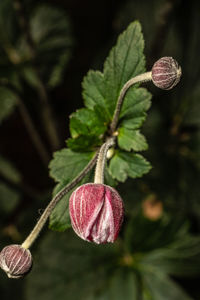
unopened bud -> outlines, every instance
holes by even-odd
[[[24,248],[19,245],[11,245],[4,247],[0,254],[0,266],[7,274],[9,278],[18,278],[22,277],[27,274],[30,270],[32,266],[32,256],[29,250]]]
[[[160,88],[165,90],[169,90],[176,86],[180,79],[182,72],[181,73],[181,68],[178,64],[176,60],[171,57],[164,57],[159,59],[159,60],[155,62],[152,68],[152,80],[155,85]]]
[[[72,226],[77,235],[83,239],[87,241],[94,242],[98,244],[110,242],[114,242],[118,235],[123,221],[124,213],[123,201],[117,191],[113,188],[104,184],[87,183],[81,186],[76,189],[72,194],[69,200],[69,209]]]

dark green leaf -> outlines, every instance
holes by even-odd
[[[40,245],[39,249],[34,261],[34,267],[31,273],[27,278],[26,287],[25,298],[30,300],[34,299],[43,300],[51,300],[60,299],[67,300],[71,299],[76,300],[93,300],[97,299],[107,280],[106,274],[107,266],[113,258],[114,253],[113,249],[113,245],[102,245],[95,246],[94,244],[86,242],[77,237],[74,232],[68,232],[66,233],[48,233]]]
[[[0,174],[5,178],[14,183],[19,183],[21,180],[21,175],[18,170],[14,167],[12,163],[5,158],[0,155]]]
[[[73,139],[81,135],[94,135],[98,136],[104,133],[106,129],[106,127],[104,123],[105,121],[100,113],[100,110],[96,109],[96,106],[94,111],[86,108],[80,109],[78,110],[70,116],[70,131]]]
[[[70,58],[71,54],[72,39],[69,19],[64,11],[52,6],[43,4],[37,7],[33,12],[30,22],[30,28],[33,39],[34,40],[37,53],[36,60],[38,65],[40,65],[40,71],[44,79],[47,83],[49,87],[54,87],[60,83],[62,79],[64,71]]]
[[[118,130],[119,133],[118,138],[118,144],[120,148],[128,151],[132,150],[139,151],[146,150],[148,147],[148,145],[145,138],[139,131],[140,130],[133,130],[123,127]]]
[[[168,274],[176,276],[193,276],[199,274],[200,268],[199,269],[200,261],[200,238],[191,236],[187,234],[182,237],[177,237],[173,243],[167,247],[155,250],[146,254],[141,262],[145,265],[151,265],[156,267],[162,269],[162,271]]]
[[[133,87],[128,90],[128,91],[125,97],[124,101],[120,115],[120,127],[125,127],[129,129],[138,129],[143,123],[146,117],[146,112],[149,108],[151,104],[151,95],[146,89],[142,88],[137,88],[137,89]]]
[[[145,71],[145,61],[143,53],[144,43],[143,36],[141,31],[141,27],[139,22],[132,22],[128,27],[119,37],[116,45],[111,51],[108,57],[105,62],[104,67],[105,93],[105,97],[109,106],[110,111],[113,113],[117,99],[119,95],[121,89],[126,82],[131,78]]]
[[[0,87],[0,123],[5,119],[9,117],[10,115],[14,110],[17,104],[17,100],[15,95],[9,90],[3,87]]]
[[[176,283],[158,269],[153,267],[147,271],[143,271],[142,274],[143,285],[144,289],[143,291],[146,295],[145,299],[160,300],[192,300],[192,298],[187,295]]]
[[[5,218],[6,214],[10,213],[15,208],[19,201],[20,197],[20,193],[9,187],[8,185],[3,183],[4,182],[0,182],[0,211],[1,219],[4,218]]]
[[[109,171],[113,178],[123,182],[127,179],[128,176],[132,178],[141,177],[142,175],[147,173],[151,168],[150,164],[145,158],[138,154],[131,153],[127,153],[122,151],[117,151],[113,158],[111,159],[109,167]]]
[[[105,86],[103,73],[96,71],[90,70],[86,76],[84,78],[83,83],[82,81],[83,93],[84,102],[87,108],[93,109],[96,105],[100,106],[107,120],[111,120],[112,116],[112,115],[108,108],[109,106],[105,97]]]
[[[49,163],[50,173],[51,177],[53,177],[55,181],[60,182],[66,182],[66,183],[70,181],[77,176],[88,163],[91,159],[94,154],[94,153],[89,152],[85,153],[74,152],[69,149],[63,149],[61,150],[56,152],[55,151],[53,160]]]
[[[67,141],[67,145],[72,151],[81,152],[89,151],[93,151],[96,149],[97,145],[98,147],[101,146],[101,141],[97,136],[93,135],[81,135],[74,139],[70,138]]]
[[[139,293],[138,286],[138,279],[134,272],[129,272],[131,271],[126,269],[126,270],[120,269],[122,270],[118,270],[113,274],[111,279],[107,288],[107,292],[109,296],[108,300],[109,299],[121,300],[123,299],[130,300],[134,299],[138,299],[138,291]]]

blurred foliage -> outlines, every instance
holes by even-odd
[[[124,199],[126,211],[126,217],[120,237],[114,245],[97,246],[80,240],[70,229],[64,233],[58,232],[47,232],[39,238],[33,250],[34,262],[33,270],[24,280],[14,281],[6,278],[6,274],[0,273],[0,289],[1,299],[38,300],[65,299],[111,300],[109,299],[161,300],[200,299],[199,281],[200,271],[200,201],[199,196],[200,164],[200,102],[199,77],[200,72],[199,49],[200,4],[197,0],[190,2],[185,0],[117,1],[112,5],[113,1],[100,1],[94,10],[90,1],[68,1],[44,1],[36,2],[31,0],[17,1],[5,0],[0,2],[0,200],[1,249],[6,244],[21,241],[30,230],[38,217],[38,207],[45,207],[47,194],[52,190],[52,185],[45,170],[26,135],[21,134],[27,129],[22,126],[15,108],[21,108],[19,98],[24,102],[48,150],[48,145],[39,117],[42,106],[38,98],[38,90],[41,94],[41,81],[49,95],[61,100],[54,103],[59,129],[64,125],[68,136],[66,117],[71,114],[69,125],[71,137],[67,143],[69,148],[56,152],[50,166],[50,175],[57,183],[54,193],[58,191],[74,177],[88,162],[99,144],[112,116],[114,101],[104,102],[112,98],[116,101],[116,96],[121,87],[118,80],[120,69],[113,75],[112,59],[119,54],[113,50],[105,64],[103,72],[89,71],[83,81],[83,97],[86,108],[70,113],[83,105],[81,95],[75,100],[79,91],[80,79],[90,69],[102,69],[102,63],[117,37],[133,20],[139,20],[142,25],[145,43],[145,52],[147,68],[151,68],[154,60],[166,55],[175,57],[182,67],[183,76],[179,85],[173,90],[168,92],[160,91],[149,84],[148,88],[153,95],[151,107],[141,133],[138,131],[146,117],[145,113],[150,107],[150,93],[144,88],[133,89],[128,95],[121,114],[118,142],[121,149],[117,149],[106,171],[106,183],[114,186],[116,182],[112,177],[125,182],[118,184],[117,188]],[[52,229],[62,231],[69,227],[68,202],[69,194],[62,199],[51,216],[50,225]],[[140,160],[140,155],[129,151],[145,151],[144,155],[151,163],[153,167],[149,173],[141,178],[133,179],[127,177],[140,176],[136,167],[137,162],[149,171],[150,166],[145,159]],[[133,75],[134,63],[130,57],[128,62],[126,76],[121,85]],[[107,73],[106,81],[119,88],[107,90],[103,79],[105,69]],[[141,68],[137,72],[144,72],[144,59],[141,55]],[[93,176],[92,172],[83,180],[90,181]],[[19,9],[19,3],[24,4],[24,11]],[[81,152],[90,146],[90,152]],[[127,158],[120,161],[125,152]],[[73,107],[74,102],[79,103],[78,107]],[[135,159],[134,168],[130,163]],[[123,42],[125,49],[127,44]]]

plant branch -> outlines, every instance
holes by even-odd
[[[65,195],[81,181],[85,176],[94,166],[96,162],[98,155],[98,151],[95,155],[85,168],[81,171],[77,177],[76,177],[59,192],[58,192],[48,205],[41,216],[39,220],[29,235],[23,243],[22,242],[22,247],[27,249],[31,247],[37,237],[42,229],[51,213],[56,205],[61,199],[64,195]]]
[[[121,88],[120,94],[118,98],[114,114],[113,119],[111,123],[110,128],[111,134],[114,134],[114,132],[116,129],[122,105],[126,94],[129,88],[135,84],[144,82],[149,81],[152,79],[151,74],[151,72],[146,72],[135,77],[126,82],[122,89]]]

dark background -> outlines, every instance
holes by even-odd
[[[61,83],[53,89],[48,91],[49,100],[57,125],[59,141],[59,147],[54,147],[53,151],[38,119],[38,108],[31,101],[27,102],[27,107],[32,115],[37,129],[45,144],[52,159],[52,152],[61,148],[65,147],[65,141],[69,136],[69,115],[77,109],[83,106],[81,82],[89,69],[98,69],[102,70],[104,61],[111,47],[115,44],[117,36],[134,20],[139,20],[142,26],[145,42],[145,52],[148,71],[150,69],[154,61],[163,56],[174,56],[182,67],[183,73],[181,82],[174,91],[166,92],[155,89],[150,83],[147,88],[153,93],[152,107],[143,130],[149,143],[149,150],[145,154],[154,166],[150,175],[145,176],[144,182],[139,180],[144,186],[159,195],[159,200],[175,219],[180,210],[183,218],[189,222],[191,234],[199,235],[200,225],[199,219],[200,215],[199,192],[198,186],[199,176],[199,108],[199,78],[200,70],[199,51],[200,41],[199,37],[200,15],[200,6],[199,1],[130,0],[112,1],[108,0],[96,1],[58,0],[56,1],[41,1],[65,12],[69,18],[72,43],[70,47],[70,59],[65,69]],[[22,180],[19,184],[12,182],[1,174],[0,179],[14,190],[20,193],[20,199],[14,207],[3,215],[1,222],[1,247],[10,243],[17,243],[23,240],[34,224],[40,213],[38,209],[45,206],[50,198],[54,182],[48,175],[48,168],[44,167],[25,127],[18,108],[8,118],[0,124],[0,154],[10,160],[20,172]],[[0,278],[1,283],[0,292],[2,299],[26,299],[23,292],[26,288],[26,281],[9,281],[1,271]],[[183,279],[175,278],[188,292],[195,299],[200,299],[199,276]],[[28,19],[37,1],[28,1],[23,1],[27,18]],[[38,246],[47,232],[46,228],[33,249],[33,253],[37,256],[37,250]],[[24,83],[24,93],[28,99],[33,97],[32,91]],[[119,187],[128,196],[130,188],[130,181]]]

